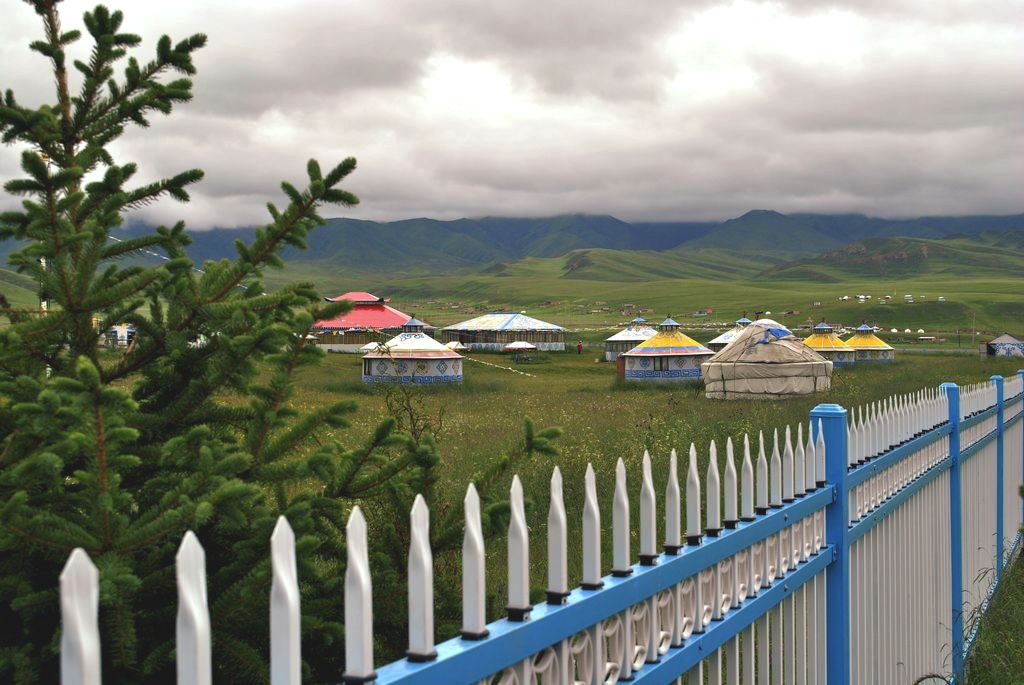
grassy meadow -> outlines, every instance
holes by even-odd
[[[510,365],[509,357],[495,354],[473,354],[465,364],[463,387],[419,387],[429,411],[445,410],[439,442],[442,459],[438,489],[449,501],[461,498],[468,483],[502,452],[520,442],[522,417],[531,416],[538,428],[560,426],[565,433],[558,441],[560,456],[553,459],[537,457],[517,468],[528,500],[533,587],[541,590],[546,584],[545,534],[550,472],[556,464],[562,471],[570,532],[570,581],[576,584],[580,575],[580,536],[584,472],[589,461],[596,471],[603,526],[610,533],[614,467],[620,457],[626,464],[633,511],[634,557],[638,551],[636,535],[640,465],[645,448],[650,451],[660,508],[670,450],[677,449],[683,470],[690,442],[697,445],[702,476],[707,466],[709,442],[716,438],[723,470],[726,437],[732,437],[737,447],[737,461],[742,457],[742,436],[748,432],[755,441],[757,431],[764,430],[769,441],[772,429],[807,421],[810,409],[821,402],[835,402],[849,406],[945,382],[973,383],[995,374],[1013,375],[1022,365],[1020,360],[1001,359],[981,360],[973,356],[900,354],[893,364],[867,364],[835,371],[830,393],[778,402],[720,401],[704,399],[702,385],[652,387],[616,382],[614,364],[597,363],[598,348],[586,348],[583,355],[560,353],[541,355],[540,362],[516,367],[535,376],[525,376],[471,361],[475,358],[495,364]],[[362,384],[360,356],[330,354],[322,365],[301,378],[298,402],[308,407],[342,398],[355,400],[359,406],[349,427],[336,436],[347,444],[365,438],[385,414],[384,389]],[[497,538],[488,542],[488,587],[504,600],[505,541]],[[457,559],[438,559],[437,582],[459,587]],[[610,544],[605,544],[605,569],[610,568]],[[491,614],[498,614],[503,601],[491,604]]]

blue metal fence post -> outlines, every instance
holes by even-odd
[[[847,411],[837,404],[820,404],[811,411],[812,424],[816,433],[820,429],[824,436],[827,481],[833,489],[833,503],[825,509],[826,541],[834,547],[834,558],[826,572],[826,610],[827,682],[831,685],[848,685],[850,681],[850,607],[849,603],[850,577],[848,532],[849,516],[848,492],[846,482],[848,464],[847,425]]]
[[[997,584],[1001,579],[1004,561],[1004,380],[1002,376],[994,375],[989,378],[996,384],[997,404],[997,429],[996,444],[997,448],[996,463],[996,557],[995,571]]]
[[[952,669],[953,682],[958,683],[962,682],[964,667],[964,652],[962,554],[960,446],[960,418],[959,387],[952,383],[943,383],[941,387],[945,393],[948,401],[950,473],[950,503],[951,597],[952,626],[951,633]]]

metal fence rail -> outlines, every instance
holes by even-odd
[[[410,514],[408,658],[374,669],[373,610],[366,522],[357,506],[347,524],[347,567],[345,580],[346,672],[338,677],[345,683],[398,683],[597,684],[624,681],[730,684],[904,683],[933,672],[958,680],[972,639],[970,616],[985,609],[1006,562],[1018,551],[1024,510],[1016,491],[1024,476],[1024,373],[959,388],[951,383],[848,410],[836,405],[818,405],[805,424],[723,445],[724,460],[712,441],[707,470],[699,473],[696,447],[691,445],[682,477],[675,452],[664,462],[644,454],[639,474],[629,475],[621,459],[615,470],[611,525],[612,569],[601,568],[602,524],[596,473],[587,467],[582,511],[566,511],[562,496],[563,474],[556,467],[551,478],[547,533],[547,602],[530,606],[530,547],[522,487],[517,476],[510,485],[506,618],[486,623],[485,552],[477,493],[471,483],[466,492],[462,568],[463,623],[461,635],[434,645],[433,565],[427,504],[418,496]],[[61,666],[63,683],[100,685],[99,575],[84,550],[73,551],[60,578],[62,617]],[[176,563],[179,601],[176,654],[179,683],[212,683],[210,632],[203,547],[191,531],[183,539]],[[301,671],[300,614],[294,535],[283,517],[271,537],[271,683],[299,683]],[[568,587],[568,515],[582,520],[582,586]],[[668,474],[665,492],[654,492],[652,470]],[[632,526],[630,498],[638,498],[639,520]]]

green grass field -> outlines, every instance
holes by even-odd
[[[479,273],[411,275],[380,272],[358,276],[309,263],[294,263],[286,271],[267,274],[271,285],[297,279],[310,280],[325,294],[339,294],[355,288],[392,298],[394,306],[440,327],[472,317],[466,310],[514,309],[568,327],[618,324],[632,317],[618,314],[620,306],[629,302],[654,311],[643,316],[654,321],[671,315],[685,325],[735,321],[743,312],[772,311],[772,317],[790,326],[823,318],[855,326],[865,319],[887,329],[921,328],[931,335],[973,330],[1024,334],[1024,300],[1020,295],[1021,278],[1013,269],[996,276],[989,270],[982,275],[935,273],[886,277],[866,273],[860,277],[836,270],[829,282],[811,279],[769,278],[758,273],[771,264],[758,265],[710,249],[673,271],[669,267],[680,264],[678,254],[672,260],[663,253],[640,253],[588,250],[589,266],[571,272],[565,265],[574,257],[529,258]],[[691,317],[693,312],[708,306],[715,311],[705,319]],[[858,294],[873,295],[873,299],[862,305],[855,300]],[[643,261],[630,265],[628,255],[641,256]],[[905,293],[915,296],[914,304],[903,303]],[[878,303],[883,295],[893,296],[885,304]],[[844,302],[838,299],[846,294],[854,298]]]
[[[503,451],[521,439],[521,417],[531,416],[538,427],[559,426],[564,430],[558,459],[536,458],[517,469],[529,500],[528,517],[531,534],[533,587],[543,588],[546,578],[545,527],[550,473],[555,464],[562,470],[570,529],[570,581],[579,582],[579,547],[584,474],[588,461],[596,468],[603,526],[610,531],[613,475],[617,458],[625,461],[635,517],[642,455],[647,448],[654,462],[655,492],[664,493],[668,457],[673,448],[684,461],[691,441],[697,445],[703,475],[707,465],[709,441],[716,438],[724,469],[725,439],[732,436],[742,457],[742,434],[764,430],[769,440],[772,429],[807,421],[811,407],[822,402],[856,405],[897,393],[935,386],[944,381],[975,382],[996,374],[1013,374],[1023,365],[1018,359],[983,360],[968,356],[903,354],[891,365],[865,365],[836,371],[831,393],[779,402],[738,402],[706,400],[702,386],[651,387],[616,383],[614,365],[596,362],[597,348],[588,348],[583,355],[556,352],[545,356],[548,362],[517,367],[536,375],[531,378],[467,360],[463,387],[419,387],[431,412],[444,408],[443,429],[439,439],[441,458],[439,490],[450,500],[461,498],[468,483]],[[361,383],[361,358],[356,355],[329,355],[321,367],[302,378],[298,402],[308,407],[345,397],[359,402],[352,427],[336,436],[344,442],[361,441],[384,416],[384,390]],[[504,584],[504,540],[491,541],[488,556],[488,588],[501,594]],[[439,561],[438,583],[458,583],[457,560]],[[492,363],[509,365],[508,356],[472,355]],[[606,570],[610,563],[610,546],[605,546]]]
[[[966,682],[970,685],[1021,685],[1024,681],[1024,562],[1019,555],[1017,559],[1007,570],[999,587],[990,603],[988,612],[981,620],[979,630],[966,665]]]

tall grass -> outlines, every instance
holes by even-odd
[[[1016,561],[1007,568],[1001,582],[989,603],[987,612],[979,618],[979,630],[973,643],[966,667],[965,679],[968,685],[1013,685],[1024,684],[1024,561],[1019,554]]]

